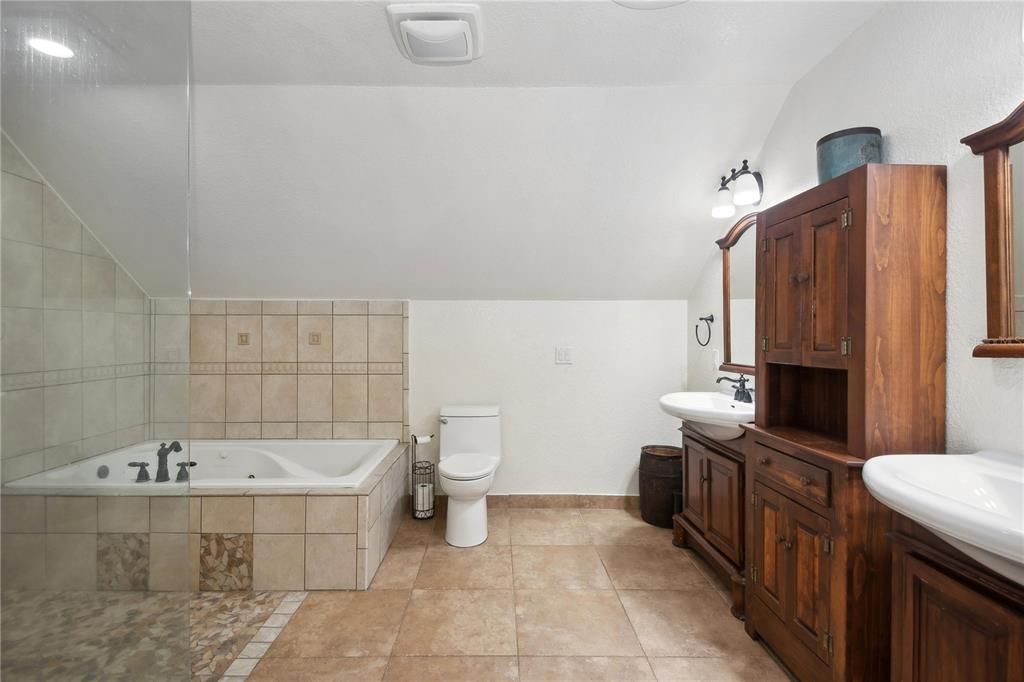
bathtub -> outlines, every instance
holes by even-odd
[[[349,489],[359,487],[399,442],[395,440],[193,440],[182,442],[183,452],[170,454],[167,461],[171,481],[135,483],[138,469],[129,466],[129,462],[148,462],[151,480],[156,478],[158,441],[144,442],[10,482],[5,485],[12,492],[29,492],[37,490],[64,490],[91,494],[164,495],[183,495],[192,490],[244,490],[256,493],[262,489]],[[187,458],[197,464],[190,469],[190,483],[174,483],[179,468],[175,465]],[[102,479],[99,472],[105,465],[108,474]]]

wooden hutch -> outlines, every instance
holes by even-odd
[[[890,677],[891,559],[889,538],[892,513],[868,494],[861,477],[862,464],[870,457],[892,453],[940,453],[945,451],[946,331],[946,186],[944,166],[868,165],[861,167],[761,212],[757,220],[756,417],[743,440],[745,458],[746,628],[750,636],[763,638],[800,680],[886,680]]]

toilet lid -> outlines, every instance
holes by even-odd
[[[443,477],[453,480],[473,480],[485,477],[495,470],[498,462],[497,457],[475,453],[457,453],[449,456],[440,461],[439,470]]]

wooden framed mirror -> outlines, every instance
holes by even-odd
[[[973,357],[1024,357],[1024,103],[1002,121],[960,140],[969,146],[973,153],[983,157],[984,174],[987,316],[987,337],[974,350]],[[1015,217],[1014,203],[1021,205]]]
[[[723,292],[723,338],[724,362],[720,365],[719,370],[753,376],[755,368],[755,296],[756,230],[749,229],[756,225],[757,213],[751,213],[739,219],[722,238],[716,241],[722,252]]]

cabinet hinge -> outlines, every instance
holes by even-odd
[[[825,642],[828,654],[830,657],[833,656],[834,651],[834,647],[833,636],[831,633],[825,633]]]
[[[757,583],[757,577],[758,573],[756,565],[751,567],[752,579],[752,583]]]
[[[768,338],[767,336],[763,336],[761,340],[761,351],[766,352],[768,348]]]
[[[834,541],[832,537],[828,536],[823,538],[823,553],[832,555],[834,552]]]
[[[756,506],[757,502],[757,494],[755,493],[751,493],[751,502],[752,506]]]
[[[852,209],[844,209],[841,213],[841,227],[845,230],[849,230],[853,225],[853,213]]]
[[[852,355],[852,337],[845,336],[847,337],[841,337],[840,344],[840,352],[841,356],[848,356]]]
[[[762,248],[763,252],[768,252],[768,249],[769,243],[767,238],[763,238],[762,241]]]

